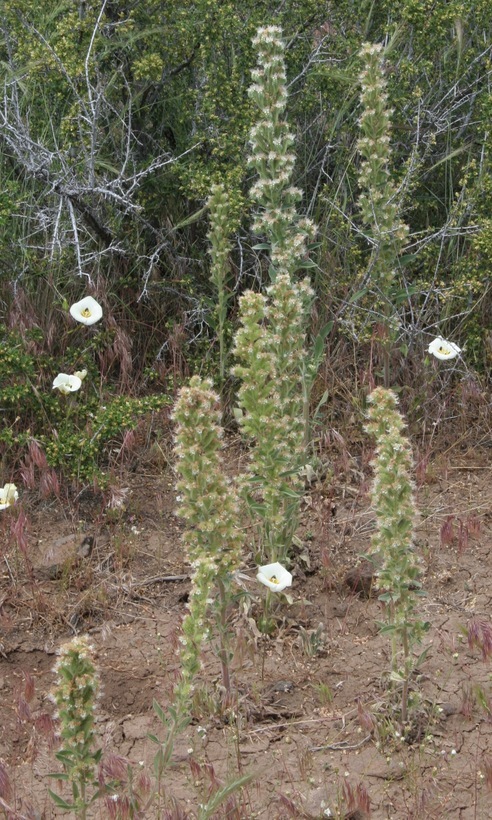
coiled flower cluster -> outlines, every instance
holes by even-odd
[[[266,235],[270,248],[271,276],[272,280],[281,272],[292,273],[300,266],[307,253],[306,241],[314,236],[314,226],[310,220],[300,218],[296,210],[296,205],[302,197],[302,191],[294,186],[291,181],[296,156],[293,151],[294,138],[285,119],[287,96],[284,48],[281,29],[275,25],[259,29],[253,42],[258,54],[258,67],[252,71],[253,84],[249,87],[249,95],[260,111],[261,119],[250,131],[251,154],[250,164],[258,174],[258,178],[251,188],[250,194],[259,207],[253,227],[257,233]]]
[[[381,294],[387,298],[394,279],[394,271],[397,259],[408,233],[408,226],[400,220],[397,191],[391,178],[389,165],[391,156],[390,136],[392,111],[388,104],[381,45],[365,43],[359,54],[365,64],[360,74],[362,112],[359,119],[361,132],[357,145],[362,158],[359,175],[361,190],[359,203],[364,221],[369,228],[374,245],[371,275]]]

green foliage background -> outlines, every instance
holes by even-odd
[[[15,390],[19,401],[27,400],[26,373],[36,382],[29,359],[33,332],[46,375],[66,370],[74,359],[67,327],[59,323],[60,311],[89,290],[105,303],[106,336],[97,337],[102,350],[112,350],[114,365],[105,375],[105,387],[111,395],[132,390],[137,397],[152,392],[148,374],[159,389],[167,389],[161,373],[183,374],[192,355],[205,370],[213,371],[213,294],[207,258],[208,215],[204,206],[213,184],[222,181],[229,194],[236,239],[228,288],[233,295],[262,279],[265,267],[250,231],[248,133],[255,115],[247,94],[254,57],[251,41],[258,25],[279,24],[285,32],[289,81],[289,123],[296,136],[296,183],[305,193],[300,209],[313,218],[319,228],[315,278],[319,313],[339,319],[332,332],[350,336],[344,321],[351,298],[360,290],[370,251],[357,208],[358,186],[359,47],[365,41],[384,43],[392,119],[392,172],[410,235],[399,272],[402,288],[410,294],[402,309],[405,347],[423,350],[428,334],[446,333],[466,349],[468,365],[489,373],[492,351],[490,327],[492,236],[490,157],[492,7],[489,0],[332,0],[286,0],[274,12],[270,3],[255,0],[155,2],[130,0],[126,2],[4,0],[0,13],[0,71],[4,97],[0,110],[0,298],[3,347],[20,352],[11,360],[3,359],[2,412],[9,412]],[[229,299],[231,323],[235,322],[236,299]],[[124,332],[127,345],[114,343],[118,329]]]

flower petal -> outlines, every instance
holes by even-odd
[[[278,562],[276,562],[271,564],[260,566],[256,577],[258,581],[273,591],[280,592],[292,584],[292,574],[287,570]]]
[[[0,489],[0,511],[14,505],[18,499],[19,495],[15,484],[11,483],[6,483],[4,487]]]
[[[429,344],[428,351],[430,353],[440,360],[454,359],[462,350],[454,343],[446,340],[441,337],[438,337]]]
[[[80,378],[74,375],[71,375],[60,373],[53,381],[52,389],[58,389],[61,393],[66,394],[79,390],[81,386],[82,382]]]
[[[73,304],[70,308],[70,313],[75,320],[87,326],[94,324],[102,318],[103,312],[101,307],[93,297],[87,296],[78,302]]]

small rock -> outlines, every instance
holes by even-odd
[[[457,714],[458,710],[456,706],[448,701],[443,703],[439,704],[439,709],[442,711],[440,712],[443,717],[448,717],[452,715]]]
[[[277,693],[288,693],[294,691],[294,683],[289,680],[280,680],[273,684],[270,691]]]
[[[90,536],[86,536],[81,543],[77,550],[77,556],[81,559],[87,559],[91,554],[93,549],[94,543],[94,537]]]
[[[349,571],[344,578],[344,584],[349,587],[352,592],[360,595],[365,598],[369,598],[374,593],[373,589],[375,586],[375,567],[370,561],[364,561]]]

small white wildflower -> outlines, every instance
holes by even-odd
[[[70,308],[70,314],[75,320],[87,326],[94,324],[102,318],[103,312],[101,307],[93,297],[87,296],[78,302],[73,304]]]
[[[67,394],[71,392],[74,392],[80,389],[82,382],[78,376],[74,375],[68,375],[60,372],[53,382],[52,389],[58,389],[63,394]]]
[[[82,381],[86,378],[87,374],[87,370],[85,369],[84,369],[80,371],[75,371],[74,376],[78,378]]]
[[[441,337],[438,337],[429,344],[428,351],[430,353],[440,360],[454,359],[462,350],[455,343],[445,340]]]
[[[292,585],[292,574],[278,562],[276,562],[271,564],[260,566],[256,577],[258,581],[266,586],[271,590],[277,592],[281,592],[287,587]]]
[[[18,492],[15,484],[11,483],[7,483],[0,491],[0,510],[3,510],[11,506],[13,506],[18,499]]]

